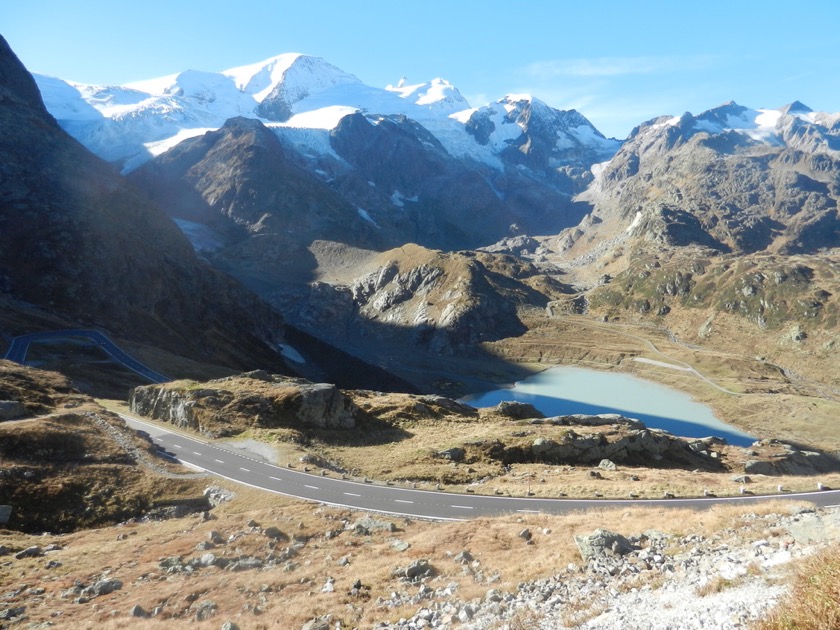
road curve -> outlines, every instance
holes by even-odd
[[[81,329],[45,331],[18,336],[13,339],[5,355],[4,359],[24,365],[30,343],[41,340],[58,339],[66,337],[86,337],[96,344],[116,361],[125,367],[154,383],[162,383],[173,380],[151,369],[129,355],[104,334],[97,330]]]
[[[459,520],[509,513],[543,513],[558,514],[578,510],[609,507],[647,506],[702,509],[724,503],[750,504],[777,498],[803,500],[823,507],[840,505],[840,490],[760,496],[711,497],[686,499],[634,500],[520,498],[437,492],[379,485],[319,476],[270,464],[264,461],[246,456],[216,444],[206,442],[124,414],[119,414],[131,427],[148,435],[164,454],[184,464],[198,468],[227,479],[271,492],[325,504],[398,515],[441,520]]]

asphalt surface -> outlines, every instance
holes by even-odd
[[[840,506],[840,490],[817,491],[809,493],[784,493],[776,495],[647,500],[604,500],[521,498],[435,492],[318,476],[295,469],[277,466],[256,458],[252,458],[215,444],[170,431],[163,427],[120,414],[130,426],[148,435],[165,455],[182,463],[246,485],[272,492],[315,502],[363,510],[438,520],[458,520],[509,513],[546,513],[557,514],[592,508],[642,506],[703,509],[722,503],[748,504],[779,498],[807,501],[819,506]]]
[[[104,334],[96,330],[73,329],[39,332],[18,336],[13,339],[8,350],[3,358],[25,366],[26,355],[32,342],[59,339],[69,337],[86,337],[103,349],[113,359],[127,368],[154,383],[161,383],[173,380],[146,366],[129,355]]]

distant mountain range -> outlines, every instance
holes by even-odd
[[[619,214],[625,226],[652,230],[648,237],[667,233],[674,242],[701,242],[726,251],[751,251],[772,246],[802,251],[836,242],[836,161],[840,145],[840,114],[815,113],[798,101],[779,109],[749,109],[730,102],[698,115],[666,116],[640,124],[624,142],[606,138],[577,111],[559,111],[528,95],[507,95],[493,103],[472,108],[454,86],[440,78],[425,83],[372,87],[320,58],[286,53],[261,62],[216,73],[189,70],[172,76],[120,86],[90,86],[35,75],[47,108],[65,129],[95,153],[137,176],[160,202],[170,194],[176,176],[205,200],[205,204],[162,203],[192,237],[201,234],[218,249],[231,245],[230,227],[218,215],[253,233],[277,232],[270,224],[281,220],[285,232],[297,232],[296,247],[340,233],[347,243],[383,250],[409,241],[445,249],[482,246],[518,234],[552,234],[576,225],[593,207],[596,215]],[[244,122],[226,124],[231,119],[253,119],[249,133],[286,158],[283,165],[231,159],[242,149]],[[256,185],[242,204],[222,181],[226,176]],[[298,210],[315,206],[333,208],[306,217]],[[180,142],[210,133],[204,140],[194,140],[167,155]],[[655,202],[642,190],[663,190]],[[656,227],[654,214],[673,227]],[[233,134],[241,139],[226,151]],[[586,190],[582,205],[573,198]],[[737,181],[726,178],[737,168]],[[274,198],[288,211],[278,211]]]
[[[705,257],[734,254],[810,254],[840,245],[840,114],[817,113],[797,101],[779,109],[751,109],[730,102],[697,115],[665,116],[641,123],[624,141],[606,138],[580,112],[557,110],[529,95],[509,95],[475,108],[445,79],[375,88],[319,58],[290,54],[218,73],[193,71],[123,86],[87,86],[36,75],[46,108],[65,131],[114,167],[113,180],[136,191],[175,220],[201,259],[257,292],[307,332],[356,352],[354,332],[375,321],[370,337],[407,338],[453,354],[458,347],[523,331],[516,310],[523,306],[543,308],[552,299],[591,288],[593,273],[568,285],[562,275],[571,268],[626,270],[640,248],[661,251],[692,247]],[[665,316],[671,307],[666,290],[653,311]],[[478,258],[444,253],[485,249]],[[516,260],[524,257],[537,265],[524,268]],[[624,304],[623,298],[611,295],[609,303]],[[160,229],[172,238],[173,224]],[[576,310],[587,301],[575,298]]]

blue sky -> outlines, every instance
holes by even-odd
[[[840,1],[812,0],[806,3],[735,1],[678,2],[533,0],[516,3],[506,0],[413,0],[299,1],[139,0],[131,2],[92,0],[1,0],[0,31],[29,70],[86,83],[119,84],[193,69],[216,71],[261,60],[283,52],[300,52],[318,56],[380,88],[405,76],[414,83],[440,76],[455,84],[474,107],[510,93],[530,93],[558,109],[577,108],[608,136],[624,137],[638,123],[661,114],[697,113],[731,99],[752,107],[778,107],[797,99],[821,111],[840,111]]]

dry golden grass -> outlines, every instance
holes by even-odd
[[[792,590],[766,618],[753,626],[753,630],[835,630],[840,627],[840,544],[834,544],[802,562],[796,569]]]
[[[200,516],[160,522],[133,523],[57,536],[38,537],[0,531],[0,543],[17,550],[33,545],[61,544],[63,549],[39,558],[0,563],[0,581],[8,592],[23,584],[46,589],[43,598],[35,597],[9,605],[27,604],[28,622],[50,621],[68,629],[98,627],[109,629],[174,627],[217,628],[228,618],[245,628],[296,628],[315,616],[330,614],[345,627],[368,628],[383,620],[393,621],[415,614],[416,607],[385,608],[377,604],[378,597],[388,599],[392,591],[412,595],[418,585],[405,585],[392,576],[392,570],[421,558],[428,559],[438,574],[428,584],[435,589],[455,581],[459,586],[456,596],[463,601],[483,596],[489,587],[514,593],[520,582],[557,574],[571,562],[581,563],[572,536],[602,527],[630,536],[653,528],[677,535],[695,534],[710,535],[748,522],[744,514],[789,512],[789,503],[764,504],[747,509],[729,506],[698,513],[685,510],[600,510],[559,516],[529,515],[444,523],[377,517],[395,522],[399,531],[358,537],[343,527],[364,514],[360,512],[312,505],[242,487],[230,486],[239,494],[235,500],[214,510],[215,520],[203,521]],[[196,547],[212,529],[233,540],[211,551],[224,556],[254,555],[263,558],[272,551],[260,527],[277,526],[286,536],[306,542],[291,568],[229,572],[213,567],[169,575],[158,567],[161,559],[173,556],[199,557]],[[123,589],[81,605],[59,596],[77,580],[88,584],[105,573],[124,582]],[[215,601],[219,612],[210,620],[197,623],[191,604],[207,599]],[[454,560],[454,555],[466,549],[474,555],[482,580]],[[160,605],[163,611],[153,620],[144,621],[128,616],[135,603],[150,611]],[[369,589],[362,598],[348,594],[356,578]],[[534,544],[527,546],[517,533],[526,526],[534,533]],[[600,612],[584,605],[573,613],[582,619]],[[335,593],[320,592],[328,576],[335,578]],[[396,551],[391,544],[396,537],[411,545],[405,552]],[[61,561],[60,567],[45,569],[46,559]],[[324,535],[330,530],[342,532],[329,540]],[[264,608],[260,615],[251,611],[257,603]],[[260,526],[254,530],[247,524],[252,518]],[[350,560],[346,567],[338,564],[344,555]],[[282,540],[274,552],[290,543]]]

